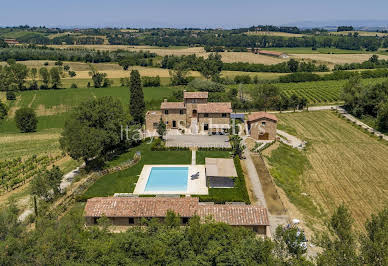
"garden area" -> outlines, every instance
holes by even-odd
[[[130,193],[134,190],[136,183],[144,165],[151,164],[191,164],[191,151],[151,151],[152,143],[144,142],[142,144],[119,156],[106,164],[110,167],[113,167],[132,159],[135,153],[139,152],[141,156],[141,160],[137,164],[130,168],[104,176],[97,180],[85,193],[81,198],[84,200],[95,197],[113,196],[114,193]]]

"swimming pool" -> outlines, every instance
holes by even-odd
[[[144,191],[147,192],[174,191],[187,191],[188,175],[189,167],[152,167],[151,171],[149,175],[147,183]]]

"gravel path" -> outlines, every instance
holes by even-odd
[[[377,136],[382,136],[382,138],[388,141],[388,136],[374,129],[356,118],[350,114],[344,109],[340,107],[338,109],[340,113],[341,114],[346,118],[352,122],[354,122],[358,125],[359,125],[365,129],[366,129],[370,132],[372,132]]]
[[[255,166],[250,155],[250,152],[247,147],[244,151],[246,169],[247,169],[249,179],[252,187],[252,191],[257,199],[258,200],[256,204],[257,205],[263,206],[267,209],[267,204],[264,195],[263,189]],[[270,232],[271,236],[270,237],[274,235],[278,225],[286,225],[290,218],[286,215],[273,215],[268,211],[269,220],[270,224]],[[245,145],[246,136],[243,141]]]
[[[303,141],[296,137],[285,132],[281,130],[277,129],[277,134],[281,136],[281,141],[286,144],[293,147],[294,148],[303,149],[305,146],[306,142]]]
[[[63,176],[60,186],[62,192],[68,187],[70,186],[75,176],[79,174],[79,168],[81,167],[77,167],[77,168],[68,173]],[[19,222],[23,222],[29,215],[33,214],[33,209],[31,208],[27,208],[29,209],[26,209],[19,215],[18,220]]]

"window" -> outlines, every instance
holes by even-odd
[[[183,225],[184,224],[188,224],[189,220],[189,218],[187,217],[183,217],[182,220]]]
[[[180,110],[180,114],[183,115],[184,114],[184,110]]]
[[[166,110],[164,111],[165,115],[168,115],[168,110]]]
[[[128,223],[130,224],[134,224],[135,223],[134,218],[129,218]]]
[[[266,122],[263,121],[261,125],[264,126],[266,125]]]
[[[93,224],[97,224],[98,222],[99,217],[93,217]]]
[[[222,113],[222,117],[225,118],[227,117],[227,114],[226,113]]]
[[[206,113],[205,112],[204,117],[209,117],[209,115],[210,114]]]

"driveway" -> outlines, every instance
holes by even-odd
[[[231,147],[229,141],[228,143],[229,138],[228,136],[218,135],[214,135],[210,136],[206,135],[170,135],[166,136],[166,146],[169,147],[210,147],[225,148],[229,148]]]

